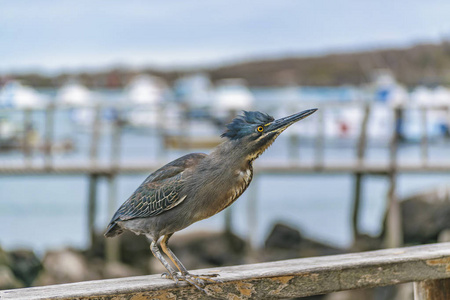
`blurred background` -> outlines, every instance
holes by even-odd
[[[286,130],[255,164],[256,174],[248,191],[225,212],[200,222],[175,235],[170,244],[188,269],[377,249],[449,240],[450,120],[450,1],[427,1],[235,1],[77,1],[17,1],[0,3],[0,215],[0,289],[162,272],[158,262],[153,261],[146,239],[128,234],[107,242],[101,235],[115,210],[153,170],[186,153],[208,152],[219,143],[226,122],[244,110],[261,110],[277,118],[316,106],[320,111]],[[388,288],[320,296],[325,299],[412,299],[410,285],[400,289]]]

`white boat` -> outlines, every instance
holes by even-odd
[[[224,79],[217,82],[216,88],[214,94],[214,102],[212,108],[213,113],[217,118],[222,119],[227,119],[243,110],[252,110],[254,103],[254,98],[252,94],[246,85],[244,79]]]
[[[99,97],[93,92],[84,86],[79,83],[75,81],[72,81],[62,86],[57,92],[56,97],[57,104],[64,105],[75,107],[87,107],[94,106]]]
[[[8,81],[0,90],[0,107],[3,107],[19,109],[37,109],[45,107],[48,99],[29,86],[22,85],[19,81]]]
[[[130,104],[141,105],[155,105],[163,103],[167,95],[168,87],[165,81],[159,77],[147,75],[138,75],[130,81],[128,85],[125,87],[123,100]]]
[[[126,115],[126,119],[129,124],[134,127],[154,127],[160,125],[161,107],[164,103],[168,93],[168,87],[164,80],[154,76],[144,75],[140,75],[136,77],[125,87],[122,102],[131,107]]]
[[[418,86],[411,93],[411,121],[407,123],[406,129],[409,135],[414,137],[414,139],[418,139],[422,136],[423,126],[422,124],[423,120],[423,113],[418,109],[426,109],[427,132],[428,136],[433,137],[440,136],[448,134],[449,125],[448,116],[448,109],[450,106],[450,89],[442,86],[439,86],[433,89],[422,86]]]
[[[0,116],[0,150],[9,149],[13,147],[14,145],[18,140],[19,133],[20,131],[17,125],[9,120],[5,117]]]
[[[186,104],[192,108],[209,108],[212,102],[213,93],[212,86],[211,82],[209,78],[206,74],[199,73],[192,75],[183,77],[175,81],[173,89],[174,89],[174,95],[177,101],[177,102]]]
[[[56,103],[60,106],[71,107],[70,117],[73,122],[78,125],[86,126],[90,126],[94,123],[95,115],[95,110],[94,108],[98,101],[98,95],[79,83],[75,81],[70,81],[64,85],[57,91],[56,98]]]

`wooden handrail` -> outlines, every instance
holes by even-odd
[[[328,293],[336,291],[391,285],[407,282],[419,282],[416,286],[417,299],[442,299],[429,297],[433,293],[448,293],[449,282],[450,275],[450,243],[418,246],[330,256],[315,257],[280,261],[192,271],[193,274],[220,273],[220,279],[224,282],[205,286],[208,295],[184,283],[179,286],[159,275],[154,275],[74,283],[40,287],[0,291],[0,299],[108,299],[210,299],[214,297],[221,299],[267,299],[301,297]],[[437,282],[436,287],[433,291],[433,281]]]

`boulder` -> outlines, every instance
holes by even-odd
[[[144,272],[148,272],[148,262],[153,256],[150,250],[150,243],[146,237],[142,235],[135,235],[133,232],[126,231],[120,235],[120,246],[121,260],[125,263],[133,267],[133,268],[140,269]]]
[[[32,250],[19,249],[9,252],[9,262],[10,268],[13,273],[15,277],[23,282],[25,286],[31,286],[32,283],[38,275],[42,267],[41,263],[39,259]]]
[[[12,289],[24,287],[24,284],[14,276],[13,272],[8,267],[4,265],[0,265],[0,290],[7,289]]]
[[[401,203],[402,227],[403,225],[404,239],[405,243],[410,244],[420,244],[436,242],[440,233],[450,228],[450,191],[446,186],[435,190],[426,192],[404,199]]]
[[[139,270],[135,268],[133,268],[128,265],[118,262],[111,262],[109,263],[104,263],[102,269],[102,277],[105,278],[115,278],[126,277],[144,275],[146,274]]]
[[[343,250],[303,237],[300,231],[285,224],[277,223],[274,226],[271,232],[265,242],[265,248],[263,253],[264,259],[262,260],[269,261],[306,257],[337,254],[344,253]]]
[[[0,247],[0,266],[9,266],[11,265],[11,261],[9,256],[7,252],[5,251]]]
[[[185,265],[189,269],[203,268],[221,266],[225,266],[241,264],[245,262],[246,243],[240,238],[232,233],[218,232],[207,232],[199,231],[194,233],[176,235],[170,240],[169,245],[177,256]]]
[[[56,251],[51,251],[46,254],[43,260],[43,270],[34,283],[34,285],[44,285],[66,283],[90,280],[101,279],[102,276],[93,268],[88,263],[85,256],[75,250],[67,249]]]
[[[300,246],[302,241],[302,237],[299,230],[293,228],[281,223],[277,223],[273,227],[271,232],[265,242],[265,248],[274,248],[296,250],[300,250]]]
[[[363,234],[359,234],[355,239],[352,246],[350,247],[349,251],[352,252],[356,252],[371,251],[381,249],[383,248],[383,240],[380,235],[376,237]]]
[[[133,233],[125,230],[124,233],[114,238],[119,240],[120,248],[120,260],[124,263],[131,266],[134,269],[140,270],[140,272],[148,273],[149,269],[148,262],[153,256],[150,250],[150,244],[146,237],[141,235],[136,235]],[[91,259],[105,258],[105,246],[106,238],[101,234],[96,237],[95,240],[94,246],[85,253],[88,258]]]

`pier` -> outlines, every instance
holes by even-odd
[[[355,239],[360,233],[358,226],[360,204],[362,200],[361,187],[364,177],[370,175],[383,176],[389,179],[389,190],[387,198],[386,223],[386,235],[385,246],[390,247],[398,247],[402,245],[401,222],[398,201],[396,193],[398,174],[415,173],[419,174],[430,173],[445,173],[450,171],[450,162],[437,162],[429,160],[430,141],[426,131],[427,121],[426,114],[429,109],[449,111],[449,107],[429,108],[417,108],[422,116],[422,137],[419,145],[421,154],[419,160],[405,162],[398,159],[398,151],[400,136],[396,125],[390,136],[388,159],[381,162],[374,162],[366,159],[366,154],[371,107],[367,102],[344,104],[332,104],[319,108],[315,124],[316,132],[312,143],[314,150],[314,158],[307,161],[299,160],[299,142],[303,137],[291,134],[289,142],[289,158],[282,160],[264,160],[255,162],[255,174],[254,181],[258,181],[258,177],[266,175],[309,174],[315,173],[328,174],[352,174],[354,178],[352,217],[353,233]],[[99,140],[101,136],[101,112],[109,108],[116,108],[118,117],[128,108],[121,106],[108,106],[102,105],[91,108],[94,113],[94,118],[88,132],[90,142],[87,155],[81,159],[72,159],[56,160],[54,151],[55,137],[55,112],[71,108],[56,106],[52,104],[43,108],[34,110],[12,111],[23,116],[23,124],[29,124],[37,111],[44,117],[42,132],[44,146],[41,160],[32,160],[33,152],[28,144],[25,131],[23,138],[23,155],[21,159],[7,160],[0,160],[0,176],[43,175],[67,175],[88,176],[89,184],[87,207],[89,235],[93,244],[96,235],[94,226],[97,206],[97,188],[99,180],[103,178],[108,181],[108,211],[112,214],[117,207],[116,180],[117,175],[150,173],[163,165],[162,160],[153,159],[131,160],[121,158],[121,152],[125,146],[122,141],[125,123],[119,118],[110,122],[108,133],[109,146],[108,157],[100,160]],[[359,126],[360,130],[355,142],[356,154],[352,160],[333,160],[325,159],[325,148],[324,117],[327,111],[343,106],[359,108],[363,113]],[[109,260],[117,260],[119,256],[116,241],[108,239],[106,252]],[[393,108],[393,124],[399,124],[403,107]],[[249,197],[249,207],[257,201],[257,194],[250,186]],[[167,137],[164,128],[152,128],[160,137],[161,142]],[[218,141],[216,136],[200,144],[211,146]],[[248,213],[250,222],[257,223],[256,217],[249,208]],[[199,144],[181,143],[188,149]],[[167,147],[173,146],[173,138],[168,138],[171,142],[166,144]],[[226,221],[227,230],[231,229],[231,223]],[[226,213],[226,219],[230,220],[229,209]],[[249,224],[249,228],[255,228],[256,224]],[[181,126],[187,126],[184,120]],[[181,145],[175,144],[176,149]]]

